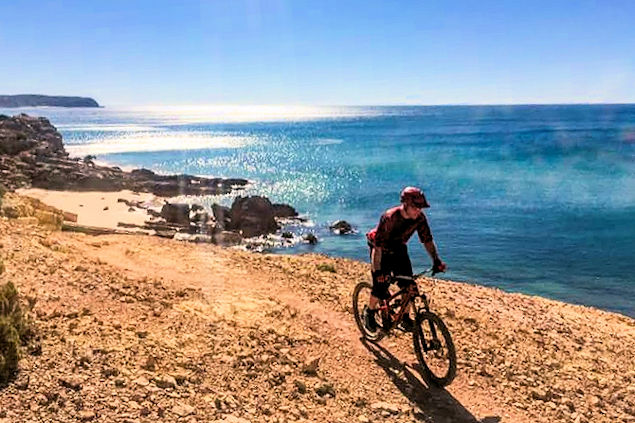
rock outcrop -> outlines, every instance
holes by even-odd
[[[138,169],[127,173],[117,167],[97,166],[90,156],[84,159],[71,158],[64,148],[62,137],[53,125],[45,118],[22,114],[12,117],[0,115],[0,182],[10,190],[27,187],[61,190],[88,191],[117,191],[127,189],[139,192],[149,192],[161,197],[170,197],[180,195],[216,195],[230,193],[234,188],[246,185],[248,181],[243,179],[206,178],[188,175],[158,175],[148,169]]]
[[[279,229],[278,218],[271,203],[267,198],[258,196],[242,197],[238,196],[234,201],[231,208],[213,204],[211,213],[206,212],[202,206],[196,204],[176,203],[165,203],[159,213],[140,204],[131,204],[132,207],[145,208],[152,217],[141,229],[160,231],[162,237],[176,237],[182,240],[191,240],[197,242],[210,242],[224,245],[229,244],[234,245],[240,243],[242,238],[251,238],[274,233]],[[277,205],[286,210],[294,210],[291,206],[284,204]],[[293,234],[285,237],[292,238]]]
[[[12,108],[13,107],[37,107],[41,106],[56,107],[101,107],[94,99],[86,97],[64,96],[29,95],[0,95],[0,107]]]
[[[240,233],[247,238],[275,232],[278,228],[275,218],[275,214],[273,206],[269,199],[259,196],[252,196],[248,197],[238,197],[231,206],[231,219],[229,229]]]

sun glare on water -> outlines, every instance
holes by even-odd
[[[352,117],[362,115],[371,115],[372,111],[359,108],[328,106],[309,106],[269,105],[181,105],[177,106],[151,105],[133,107],[127,110],[134,112],[141,113],[145,112],[157,119],[163,119],[167,122],[175,123],[232,122],[266,122],[323,119],[343,117]]]
[[[191,132],[151,132],[139,134],[134,133],[112,138],[94,139],[87,143],[70,145],[66,146],[67,151],[74,156],[113,154],[117,153],[140,152],[173,151],[230,148],[241,148],[255,141],[249,137]]]

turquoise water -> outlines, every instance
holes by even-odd
[[[432,206],[427,212],[440,253],[450,268],[445,277],[612,310],[635,317],[635,105],[579,105],[561,106],[340,107],[336,108],[152,108],[128,110],[94,109],[40,109],[23,111],[49,117],[62,132],[69,151],[75,155],[96,154],[99,160],[125,167],[145,167],[158,171],[247,178],[254,182],[249,191],[265,194],[275,201],[289,203],[308,216],[315,226],[294,228],[297,232],[315,231],[322,241],[315,247],[304,245],[282,251],[288,253],[315,251],[367,261],[367,251],[363,233],[375,225],[382,211],[398,203],[398,191],[407,184],[423,187]],[[346,219],[359,229],[359,234],[341,237],[329,234],[327,224],[336,219]],[[430,266],[426,253],[413,238],[409,248],[417,271]],[[208,198],[206,202],[231,202],[231,198]]]

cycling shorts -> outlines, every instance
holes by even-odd
[[[394,248],[388,249],[382,249],[382,257],[380,267],[381,274],[391,274],[395,276],[413,276],[413,271],[406,244],[402,244]],[[373,281],[372,295],[381,299],[386,299],[390,297],[389,290],[389,283],[385,282],[382,283]],[[416,282],[412,281],[403,281],[399,280],[397,285],[402,289]],[[369,244],[371,257],[372,262],[372,252],[374,247]]]

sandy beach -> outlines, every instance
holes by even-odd
[[[138,193],[127,190],[112,192],[94,192],[58,191],[32,188],[17,190],[18,194],[34,198],[63,211],[77,215],[77,223],[81,225],[113,229],[118,229],[118,223],[141,225],[149,218],[146,210],[130,206],[118,200],[125,200],[129,202],[141,202],[150,207],[161,207],[163,200],[149,193]]]

